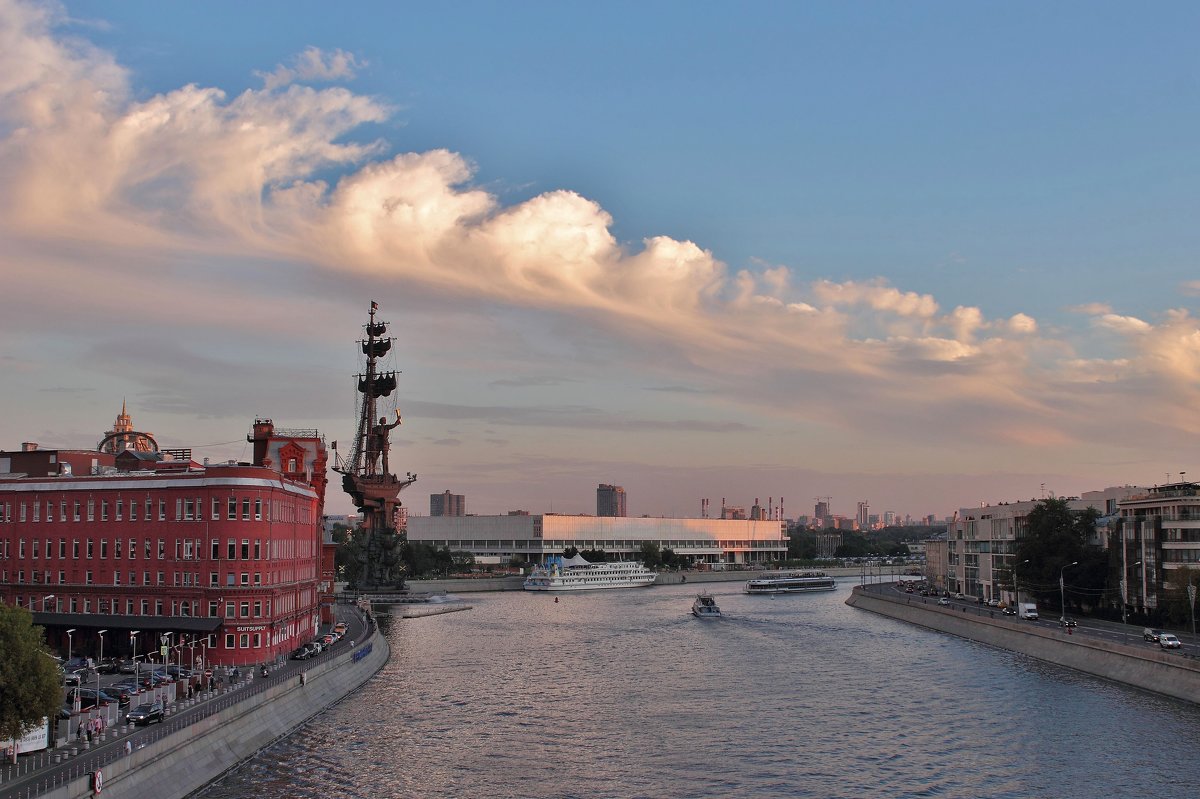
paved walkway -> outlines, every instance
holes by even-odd
[[[247,698],[263,691],[280,681],[293,677],[310,666],[341,654],[348,650],[350,641],[363,642],[372,628],[355,605],[335,605],[336,618],[348,624],[347,635],[330,649],[307,661],[281,660],[266,678],[256,677],[252,668],[245,669],[240,680],[219,691],[201,693],[198,698],[169,703],[167,717],[162,723],[141,727],[122,725],[111,727],[92,745],[73,741],[60,747],[19,756],[17,764],[7,763],[0,771],[0,799],[31,799],[91,773],[151,743],[182,730],[199,720],[226,709]]]

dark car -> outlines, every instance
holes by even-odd
[[[134,674],[137,669],[137,663],[132,660],[122,660],[118,666],[118,672],[121,674]]]
[[[1078,625],[1076,620],[1072,618],[1067,617],[1060,619],[1061,626],[1068,628],[1076,628]]]
[[[1011,606],[1005,606],[1002,611],[1004,615],[1012,616],[1018,615],[1016,609]]]
[[[107,686],[104,690],[105,693],[116,698],[119,708],[124,708],[129,706],[131,702],[131,698],[138,693],[136,687],[124,686]]]
[[[151,703],[144,703],[139,705],[127,714],[126,719],[127,723],[131,723],[136,725],[149,724],[155,721],[162,722],[164,719],[164,707],[162,702],[155,702]]]
[[[193,676],[193,671],[189,668],[177,665],[168,665],[165,670],[167,674],[174,679],[186,679]]]
[[[120,666],[120,660],[116,658],[107,658],[100,661],[96,666],[96,670],[101,674],[117,674]]]
[[[76,688],[68,691],[64,700],[64,707],[73,707],[76,696],[78,696],[81,711],[90,710],[98,705],[105,705],[117,702],[117,698],[110,695],[104,691],[97,692],[93,689]]]
[[[1143,637],[1144,641],[1157,643],[1162,634],[1161,630],[1150,628],[1145,628],[1143,632]]]
[[[84,685],[90,682],[94,683],[96,674],[85,668],[77,670],[65,672],[63,679],[63,684],[69,686],[79,686]]]
[[[140,684],[145,688],[154,688],[166,682],[170,682],[170,678],[164,671],[157,671],[141,674]]]
[[[312,647],[306,644],[299,647],[291,653],[290,658],[297,660],[306,660],[313,656],[315,653]]]

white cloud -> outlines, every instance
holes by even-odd
[[[316,47],[310,46],[295,57],[291,66],[278,65],[271,73],[258,73],[263,79],[265,89],[270,90],[299,81],[323,81],[346,80],[353,78],[357,70],[367,65],[352,54],[339,49],[329,54]]]

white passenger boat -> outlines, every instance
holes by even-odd
[[[778,594],[805,593],[836,590],[836,583],[834,579],[823,572],[791,572],[770,575],[766,575],[760,578],[751,579],[746,583],[745,592],[749,594]]]
[[[639,562],[614,562],[593,564],[577,555],[569,560],[555,555],[542,566],[535,567],[522,585],[526,591],[557,591],[641,587],[652,585],[658,575]]]
[[[718,618],[722,617],[722,613],[715,600],[712,596],[707,593],[700,593],[696,598],[692,606],[692,614],[699,618]]]

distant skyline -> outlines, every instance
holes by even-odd
[[[1161,482],[1188,470],[1200,430],[1200,224],[1200,62],[1194,57],[1200,6],[1165,2],[1147,10],[1121,3],[603,3],[308,4],[0,2],[0,446],[93,447],[126,400],[135,425],[201,457],[247,459],[246,433],[256,414],[346,442],[354,431],[355,343],[372,299],[392,324],[404,425],[393,433],[392,465],[420,478],[401,498],[418,513],[431,493],[466,494],[473,512],[594,512],[597,483],[623,485],[630,515],[699,516],[701,506],[784,499],[788,516],[811,514],[816,497],[833,496],[833,512],[853,517],[857,502],[918,517],[981,504]],[[331,481],[328,512],[352,510]]]

